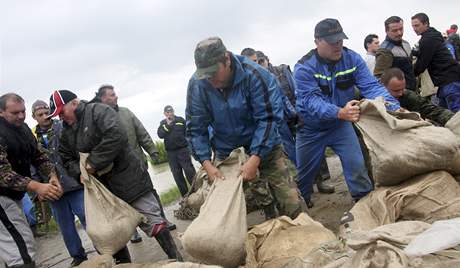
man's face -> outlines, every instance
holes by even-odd
[[[386,86],[387,89],[390,94],[394,97],[398,99],[403,95],[406,85],[405,79],[401,80],[400,80],[396,77],[392,77]]]
[[[421,35],[423,33],[429,28],[428,24],[423,24],[418,18],[412,20],[412,27],[417,35]]]
[[[251,61],[257,62],[257,56],[258,55],[254,54],[248,57]]]
[[[105,93],[101,98],[101,102],[110,106],[113,107],[117,106],[117,103],[118,97],[115,92],[114,90],[110,89],[106,89]]]
[[[376,52],[379,48],[379,39],[377,38],[373,38],[371,43],[368,44],[368,52],[375,53],[376,53]]]
[[[331,44],[320,38],[321,39],[315,39],[315,43],[317,47],[318,54],[323,58],[332,61],[338,61],[342,57],[343,41],[344,40],[341,40],[335,43],[331,43]]]
[[[77,120],[75,113],[78,103],[76,101],[72,101],[66,104],[65,104],[60,114],[59,115],[60,119],[67,123],[69,125],[74,125]]]
[[[37,122],[40,127],[45,128],[47,128],[52,125],[50,124],[52,123],[51,118],[48,118],[49,113],[49,109],[44,108],[40,108],[35,111],[32,116]]]
[[[172,110],[173,111],[168,111],[164,112],[164,114],[167,119],[172,120],[174,119],[174,111]]]
[[[395,41],[401,41],[403,36],[404,31],[403,28],[403,21],[399,21],[401,22],[391,23],[388,25],[388,29],[386,31],[387,36],[392,40]]]
[[[218,88],[221,89],[225,88],[230,85],[230,84],[232,77],[232,73],[230,65],[230,59],[228,53],[226,56],[226,62],[225,64],[221,62],[218,63],[219,67],[217,71],[212,77],[208,78],[208,80],[214,88]]]
[[[268,65],[268,60],[264,58],[260,59],[258,59],[257,62],[258,64],[265,68],[268,68],[269,64]]]
[[[24,102],[12,100],[7,100],[5,109],[4,111],[0,110],[0,116],[2,116],[6,121],[15,126],[19,127],[24,123],[25,119],[25,107]]]

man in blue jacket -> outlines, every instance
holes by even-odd
[[[357,87],[365,98],[372,99],[382,95],[389,103],[389,108],[394,110],[399,108],[399,104],[374,77],[370,72],[361,56],[353,51],[343,47],[343,39],[347,39],[337,19],[326,19],[319,22],[315,28],[315,43],[317,48],[312,50],[295,64],[294,75],[297,85],[296,94],[297,98],[296,107],[305,124],[298,130],[296,142],[299,178],[299,187],[306,202],[310,201],[312,190],[312,184],[321,164],[326,146],[331,147],[339,156],[341,160],[345,179],[352,197],[357,200],[364,196],[373,189],[373,185],[369,177],[357,137],[351,124],[359,120],[360,113],[358,102],[355,98],[355,91],[353,87]]]
[[[278,127],[283,117],[283,110],[279,88],[275,78],[266,70],[257,64],[243,56],[235,55],[227,50],[219,37],[212,37],[199,42],[195,50],[195,61],[197,70],[190,80],[188,85],[186,115],[187,137],[195,159],[200,162],[211,180],[223,178],[221,173],[211,161],[211,149],[215,150],[215,158],[222,161],[235,149],[242,146],[250,156],[246,163],[241,167],[241,175],[244,181],[251,181],[255,179],[257,171],[260,170],[260,179],[267,181],[275,197],[280,214],[295,218],[301,211],[301,200],[295,187],[291,187],[289,174],[278,131]],[[210,125],[213,130],[213,141],[211,146],[208,131]]]

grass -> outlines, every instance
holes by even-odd
[[[59,231],[59,228],[57,223],[54,218],[50,218],[49,222],[46,224],[47,223],[38,224],[38,226],[37,228],[39,232],[48,233],[54,233]]]
[[[181,196],[180,192],[177,186],[175,186],[167,191],[167,192],[160,194],[160,199],[163,206],[166,206],[174,202],[180,198]]]

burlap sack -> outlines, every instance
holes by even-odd
[[[240,171],[239,167],[244,164],[247,158],[244,152],[244,149],[240,148],[233,151],[227,159],[220,163],[217,167],[222,173],[225,178],[224,180],[219,179],[215,180],[197,218],[190,224],[182,237],[182,243],[186,252],[199,262],[209,264],[220,265],[226,267],[236,267],[244,261],[245,254],[244,245],[247,230],[246,213],[246,207],[242,184],[242,180],[239,176]]]
[[[166,260],[168,261],[162,261],[154,263],[136,264],[120,264],[113,267],[118,268],[218,268],[222,266],[208,265],[195,263],[187,262],[171,262],[171,260]]]
[[[329,230],[320,223],[313,220],[305,213],[301,213],[294,221],[286,216],[271,220],[255,226],[248,233],[246,244],[246,250],[247,254],[245,267],[262,267],[266,268],[273,267],[282,267],[290,262],[294,263],[296,259],[306,255],[312,250],[322,244],[327,242],[336,240],[336,236]]]
[[[92,257],[78,265],[77,267],[80,268],[109,268],[113,267],[114,261],[112,256],[107,254],[103,254],[105,255],[99,255]]]
[[[378,188],[359,201],[341,220],[340,233],[341,237],[349,237],[350,233],[358,231],[367,231],[382,225],[393,223],[402,220],[416,220],[431,223],[438,220],[460,217],[460,186],[450,174],[444,171],[436,171],[431,173],[417,176],[397,186],[385,187]]]
[[[445,127],[452,131],[457,137],[460,141],[460,112],[458,112],[446,123]]]
[[[128,204],[114,195],[101,183],[94,177],[89,175],[84,167],[88,154],[80,153],[80,166],[81,174],[84,179],[84,198],[86,222],[86,232],[93,243],[94,247],[98,250],[100,254],[105,254],[112,255],[125,246],[133,235],[136,228],[143,220],[143,216]]]
[[[428,72],[428,70],[425,70],[420,76],[420,95],[423,97],[425,97],[433,95],[437,93],[438,89],[438,87],[434,86],[434,85]]]
[[[451,131],[445,128],[433,126],[428,122],[424,121],[415,113],[396,113],[390,114],[386,110],[383,98],[379,98],[375,100],[365,100],[360,104],[361,114],[360,120],[356,124],[362,135],[370,157],[372,174],[377,186],[387,186],[396,185],[413,176],[437,170],[445,170],[453,174],[460,174],[460,142]]]

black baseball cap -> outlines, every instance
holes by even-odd
[[[64,105],[77,98],[77,95],[72,92],[68,90],[58,90],[54,91],[50,98],[50,106],[49,104],[50,109],[50,113],[49,118],[57,116],[60,114],[64,106]]]
[[[343,31],[342,27],[337,19],[328,18],[321,21],[316,25],[315,30],[314,37],[323,39],[328,43],[332,44],[344,39],[348,39],[348,38]]]

